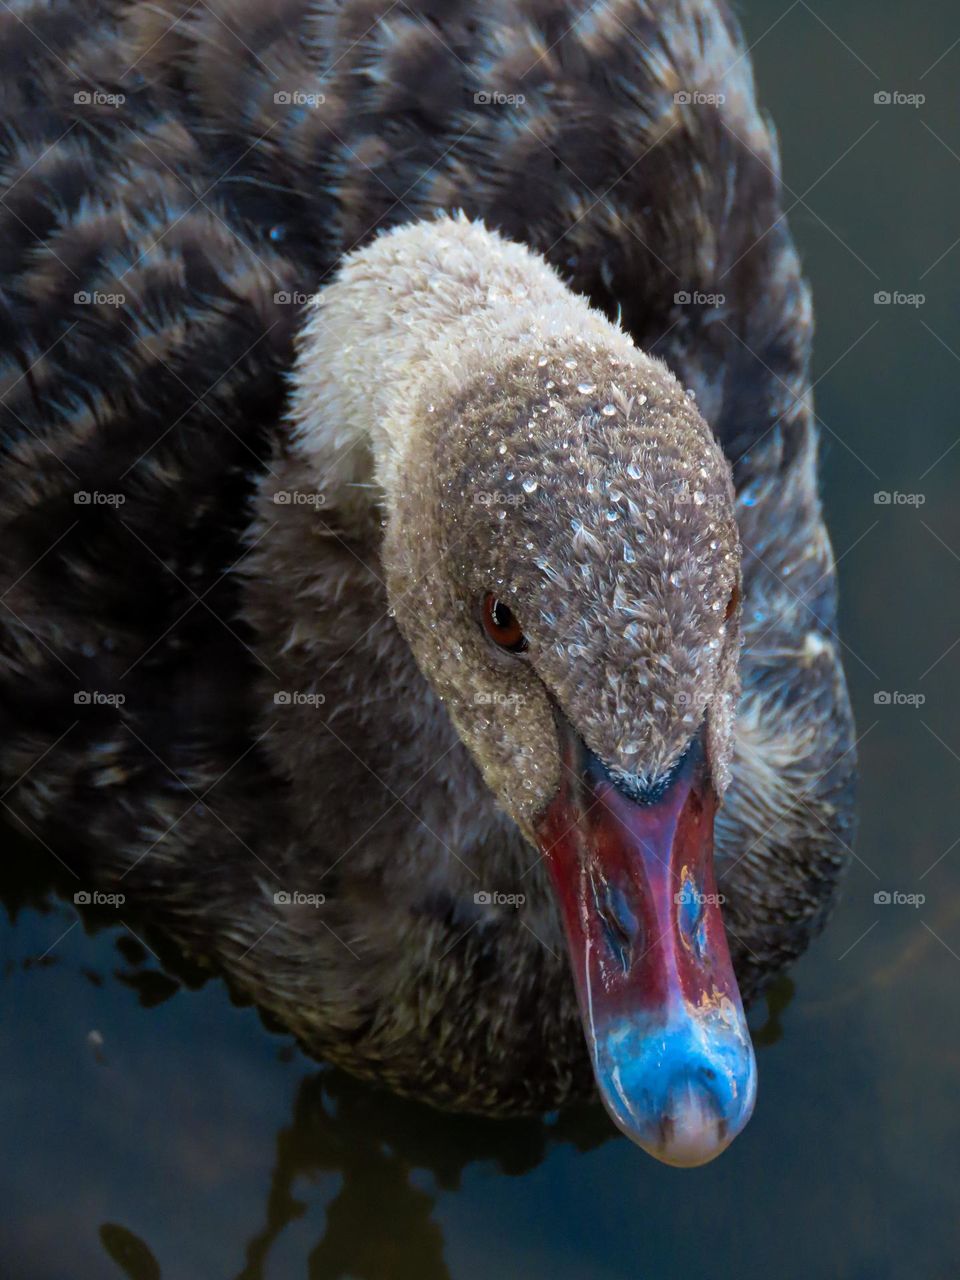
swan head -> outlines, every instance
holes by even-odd
[[[602,1099],[618,1127],[657,1158],[676,1165],[702,1164],[722,1151],[749,1119],[755,1096],[755,1062],[726,942],[712,860],[713,816],[728,781],[740,638],[740,552],[729,467],[696,405],[667,369],[565,287],[541,258],[472,224],[453,220],[384,237],[349,261],[322,318],[325,334],[341,335],[325,366],[354,391],[347,418],[360,399],[371,422],[376,479],[384,495],[382,560],[390,610],[495,797],[547,864],[566,938],[587,1041]]]

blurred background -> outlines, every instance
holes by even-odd
[[[657,1165],[618,1136],[597,1110],[511,1125],[448,1118],[365,1088],[302,1057],[288,1037],[266,1031],[254,1010],[233,1006],[224,987],[161,959],[113,924],[77,912],[57,895],[56,863],[13,845],[0,940],[0,1037],[2,1041],[0,1270],[23,1280],[132,1276],[133,1280],[287,1280],[296,1277],[384,1280],[550,1276],[552,1280],[628,1280],[708,1274],[714,1279],[954,1277],[960,1241],[957,1083],[960,1066],[960,535],[960,335],[957,304],[960,257],[960,11],[944,0],[848,0],[841,6],[795,0],[747,0],[739,5],[763,104],[779,129],[790,222],[814,290],[818,332],[815,367],[825,500],[840,571],[842,631],[861,744],[861,833],[843,901],[826,934],[751,1019],[759,1044],[760,1096],[754,1120],[726,1155],[708,1168],[680,1172]]]

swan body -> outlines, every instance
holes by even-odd
[[[5,241],[0,308],[2,600],[0,695],[6,809],[85,883],[117,887],[320,1056],[437,1105],[500,1115],[556,1108],[596,1087],[620,1127],[661,1158],[684,1165],[715,1156],[747,1121],[755,1071],[740,1004],[804,948],[827,916],[852,837],[853,730],[836,640],[835,570],[816,489],[816,432],[809,391],[810,304],[780,211],[775,144],[758,114],[737,31],[723,7],[624,1],[571,27],[567,5],[502,3],[481,19],[452,3],[383,15],[357,0],[344,5],[209,5],[194,13],[117,4],[23,6],[0,22],[2,57],[19,64],[3,139]],[[128,109],[67,102],[38,113],[35,96],[62,61]],[[523,651],[499,650],[481,613],[492,596],[523,624]],[[516,114],[494,116],[464,96],[474,82],[524,87]],[[702,111],[676,101],[685,83],[726,98]]]

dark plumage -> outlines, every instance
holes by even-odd
[[[253,491],[280,442],[301,305],[276,299],[317,293],[347,253],[386,228],[455,208],[530,246],[696,393],[696,402],[732,465],[743,554],[743,690],[732,784],[718,822],[718,862],[738,979],[747,997],[803,950],[829,910],[852,836],[853,731],[836,641],[835,573],[814,483],[816,436],[809,391],[811,305],[781,210],[776,140],[756,109],[749,63],[726,5],[689,0],[615,0],[597,7],[551,0],[406,0],[387,9],[384,0],[216,0],[145,5],[108,0],[22,3],[0,10],[0,600],[0,764],[8,809],[91,884],[123,890],[318,1051],[356,1072],[445,1105],[497,1112],[555,1107],[592,1087],[566,965],[504,917],[491,923],[459,887],[403,883],[404,847],[441,819],[455,796],[491,799],[437,702],[428,729],[453,754],[406,794],[389,751],[332,713],[323,722],[348,742],[326,828],[306,847],[288,799],[297,786],[271,756],[255,612],[240,605]],[[269,894],[286,884],[327,893],[331,912],[277,930]],[[371,666],[398,653],[378,586],[367,578],[356,612],[381,629],[356,652]],[[370,837],[357,859],[339,860],[350,842],[389,813],[389,855]],[[405,751],[427,729],[389,708],[389,734]],[[486,839],[520,840],[502,814],[472,850],[482,864]],[[420,938],[447,960],[426,979],[416,963]],[[326,526],[362,558],[365,547],[330,510]],[[123,705],[74,703],[77,690],[123,693]],[[724,94],[722,105],[677,104],[677,93]],[[522,105],[475,102],[478,93],[524,96]],[[415,679],[399,661],[383,678]],[[365,766],[392,785],[381,795]],[[339,673],[346,706],[353,677]]]

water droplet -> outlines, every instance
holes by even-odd
[[[504,455],[507,451],[507,447],[505,443],[501,443],[498,447],[497,454]]]
[[[668,579],[671,585],[675,586],[679,586],[681,582],[681,574],[677,571],[670,572],[669,579]]]
[[[506,511],[501,509],[497,514],[499,520],[504,520],[506,517]]]
[[[634,479],[640,479],[642,475],[642,471],[638,464],[634,462],[630,462],[626,469],[627,475]]]
[[[601,409],[601,413],[605,416],[609,417],[616,415],[616,407],[611,403],[606,403]]]
[[[636,398],[638,405],[646,405],[648,398],[646,394],[640,393]]]
[[[695,506],[702,506],[706,500],[704,493],[698,489],[693,495],[693,501]]]
[[[578,384],[577,389],[578,393],[585,395],[593,395],[597,389],[595,384],[591,382],[582,382]]]
[[[636,560],[636,556],[634,550],[628,545],[624,545],[623,558],[626,563],[634,563]]]
[[[574,370],[577,366],[577,362],[574,358],[569,358],[564,361],[564,367],[569,370]]]
[[[532,477],[528,476],[523,478],[521,485],[524,492],[528,494],[532,494],[538,489],[538,481]]]

